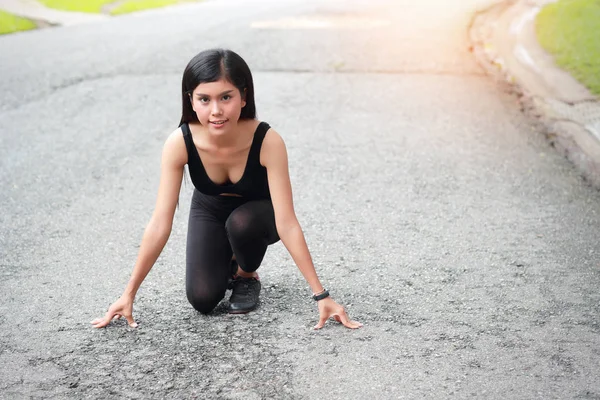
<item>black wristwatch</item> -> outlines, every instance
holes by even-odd
[[[315,301],[318,301],[326,298],[329,297],[329,293],[328,290],[324,290],[324,291],[318,294],[312,296]]]

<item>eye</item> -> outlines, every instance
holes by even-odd
[[[226,101],[232,98],[232,96],[228,94],[226,95],[225,95],[221,98]]]

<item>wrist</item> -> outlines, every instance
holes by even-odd
[[[319,301],[325,299],[329,297],[329,291],[325,289],[320,293],[318,294],[313,294],[312,298],[316,301]]]
[[[122,297],[128,297],[126,298],[134,299],[136,295],[137,290],[136,289],[127,287],[124,292],[123,291]]]
[[[309,286],[313,294],[317,294],[323,292],[325,289],[319,280],[314,281],[316,282],[308,282],[309,284]]]

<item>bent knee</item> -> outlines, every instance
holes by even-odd
[[[196,293],[188,291],[187,298],[190,304],[198,311],[203,314],[207,314],[211,312],[224,297],[224,293]]]

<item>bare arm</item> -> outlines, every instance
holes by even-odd
[[[291,185],[289,175],[288,160],[286,148],[282,138],[278,133],[270,129],[265,138],[261,152],[261,162],[267,169],[269,187],[274,210],[277,230],[281,240],[314,293],[319,293],[323,291],[323,287],[319,280],[302,231],[294,211]],[[350,320],[343,307],[334,301],[330,296],[318,301],[318,305],[320,316],[319,322],[314,329],[321,329],[330,317],[350,328],[355,329],[363,326],[359,322]]]
[[[163,148],[161,163],[161,174],[155,210],[145,230],[138,255],[132,274],[123,294],[117,301],[110,306],[108,311],[103,318],[98,318],[91,322],[97,329],[108,325],[115,316],[119,317],[124,316],[132,327],[138,326],[133,319],[132,313],[133,307],[133,301],[140,286],[161,253],[170,235],[174,214],[179,196],[184,166],[187,161],[187,153],[180,129],[176,130],[167,139]]]
[[[301,228],[294,211],[292,190],[289,175],[287,151],[282,137],[272,129],[268,133],[263,143],[263,151],[261,151],[261,158],[267,168],[269,187],[274,209],[277,231],[282,242],[314,293],[323,292],[323,287],[319,280]]]
[[[267,169],[267,174],[269,182],[269,189],[275,213],[275,223],[279,237],[289,252],[300,271],[312,289],[313,293],[319,293],[323,291],[323,286],[319,280],[307,246],[294,209],[288,164],[287,150],[281,136],[271,128],[265,138],[261,152],[261,162]],[[318,301],[319,313],[319,322],[314,329],[321,329],[329,318],[333,318],[347,327],[353,329],[360,328],[362,323],[350,320],[343,307],[334,301],[330,296]]]
[[[156,205],[151,218],[145,230],[136,262],[130,279],[124,293],[134,298],[141,284],[158,258],[167,242],[171,232],[174,214],[179,196],[184,166],[187,161],[187,154],[181,132],[177,130],[170,135],[163,148],[161,163],[161,173]]]

